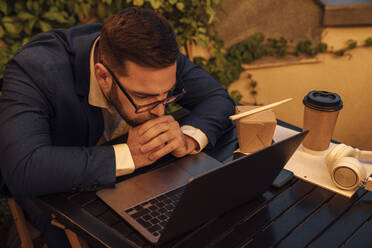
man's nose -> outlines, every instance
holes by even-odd
[[[163,104],[159,104],[149,112],[159,117],[164,115],[165,113],[165,105]]]

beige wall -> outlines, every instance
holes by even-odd
[[[222,0],[222,9],[216,13],[219,20],[216,26],[220,37],[224,40],[226,46],[228,47],[240,41],[257,32],[264,33],[266,37],[275,38],[279,38],[283,36],[289,41],[295,44],[300,40],[310,40],[314,43],[319,43],[322,29],[322,16],[323,14],[322,7],[313,0]]]
[[[243,101],[251,101],[247,87],[248,83],[245,78],[248,72],[252,74],[253,78],[258,82],[257,90],[258,92],[257,99],[259,103],[268,104],[285,98],[294,97],[293,101],[279,107],[275,108],[277,117],[292,124],[302,127],[303,115],[303,108],[302,99],[310,90],[324,90],[338,93],[341,97],[344,103],[344,107],[341,111],[337,123],[334,135],[334,139],[359,148],[364,149],[372,150],[372,47],[368,48],[358,48],[351,51],[349,56],[337,57],[330,54],[323,54],[316,57],[321,61],[318,63],[293,65],[278,67],[257,69],[245,71],[241,76],[239,80],[231,85],[230,90],[238,89],[243,95]],[[352,39],[360,41],[364,41],[367,37],[372,37],[372,27],[365,27],[363,28],[329,28],[324,30],[322,40],[328,44],[331,48],[336,49],[344,47],[347,40]]]

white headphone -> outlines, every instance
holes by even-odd
[[[332,180],[339,188],[347,190],[352,190],[360,186],[364,186],[368,190],[372,190],[372,178],[368,178],[370,173],[367,174],[367,171],[372,171],[366,168],[367,164],[363,164],[357,159],[372,161],[372,151],[362,151],[356,148],[351,147],[344,144],[339,144],[334,146],[326,156],[325,161],[332,179]]]

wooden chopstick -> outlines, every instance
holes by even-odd
[[[277,106],[290,101],[294,99],[293,98],[290,98],[280,101],[267,105],[251,110],[241,113],[233,115],[232,114],[229,118],[232,120],[236,120],[241,118],[247,116],[270,109]]]

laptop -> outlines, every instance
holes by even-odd
[[[187,156],[158,169],[136,176],[116,184],[115,188],[105,189],[98,191],[97,195],[118,214],[150,242],[154,244],[162,244],[174,238],[243,203],[251,201],[268,189],[303,140],[308,131],[304,131],[256,152],[228,163],[223,164],[204,153]]]

